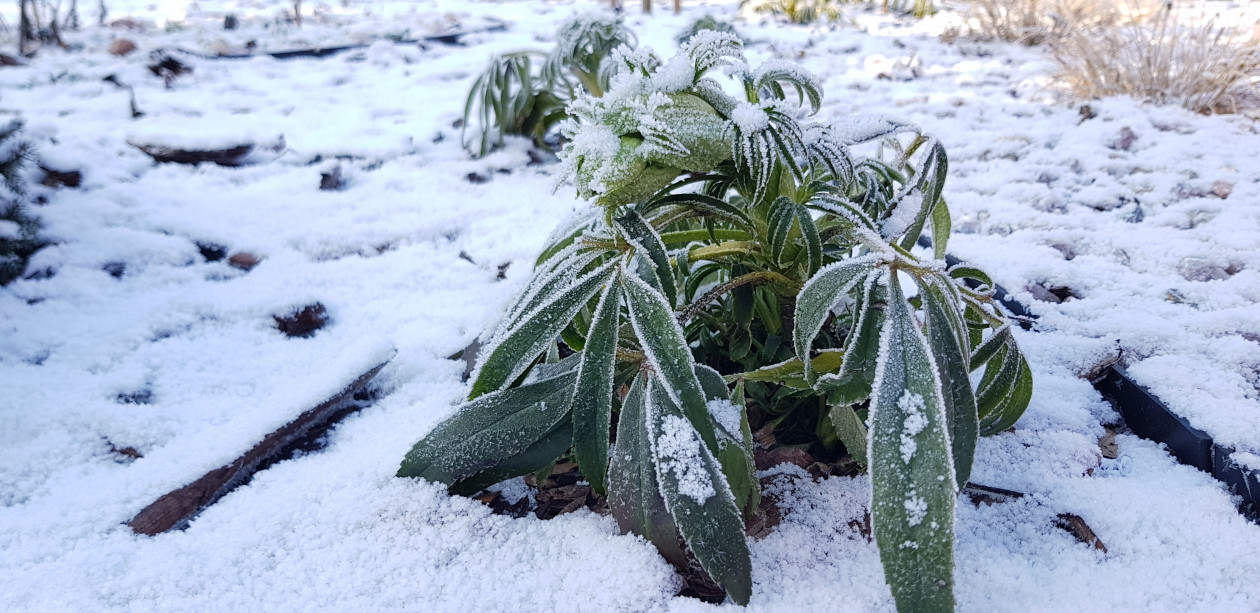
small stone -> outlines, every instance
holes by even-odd
[[[278,329],[288,337],[309,337],[327,324],[328,316],[325,307],[319,303],[315,303],[291,312],[283,317],[272,315]]]
[[[116,279],[120,279],[124,275],[126,268],[126,264],[121,262],[110,262],[102,265],[102,270],[106,272]]]
[[[1118,137],[1110,146],[1110,148],[1120,151],[1129,151],[1133,143],[1137,140],[1137,136],[1132,129],[1126,126],[1122,128]]]
[[[239,26],[238,18],[233,14],[227,14],[224,19],[223,29],[229,31],[234,30]]]
[[[1061,254],[1065,260],[1070,261],[1074,259],[1077,254],[1072,246],[1064,243],[1054,243],[1049,246]]]
[[[1037,300],[1052,303],[1062,303],[1060,298],[1052,293],[1046,288],[1039,284],[1029,284],[1024,288]]]
[[[1215,264],[1208,260],[1203,258],[1190,257],[1182,260],[1177,267],[1177,271],[1184,278],[1190,281],[1206,282],[1216,280],[1223,280],[1231,277],[1225,268]]]
[[[1219,198],[1224,199],[1228,198],[1233,189],[1233,184],[1222,180],[1218,180],[1213,183],[1211,187],[1211,192]]]
[[[115,56],[125,56],[133,52],[137,49],[136,43],[126,38],[112,40],[108,48],[108,53]]]
[[[44,177],[40,180],[41,185],[53,188],[64,187],[76,188],[80,186],[82,181],[82,173],[78,170],[63,171],[50,168],[41,164],[39,167],[44,173]]]
[[[259,258],[252,254],[247,252],[238,252],[229,257],[228,262],[231,266],[245,271],[249,271],[253,268],[260,262]]]
[[[196,241],[195,244],[203,258],[208,262],[212,262],[222,260],[227,254],[227,247],[211,242]]]
[[[334,167],[327,172],[321,173],[321,179],[319,189],[323,191],[336,191],[340,190],[344,187],[345,183],[342,177],[341,169],[340,165]]]

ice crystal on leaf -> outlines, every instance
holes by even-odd
[[[717,492],[704,467],[700,440],[691,424],[684,418],[668,414],[662,419],[661,434],[654,442],[655,452],[659,460],[659,470],[664,473],[672,473],[677,483],[679,493],[689,497],[702,504]]]
[[[711,416],[728,434],[737,435],[741,432],[741,423],[742,409],[728,400],[722,399],[714,399],[708,401],[707,405]]]

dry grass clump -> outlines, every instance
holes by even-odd
[[[1110,26],[1143,22],[1163,5],[1162,0],[1131,0],[1127,1],[1089,0],[968,0],[965,15],[969,37],[981,40],[998,40],[1034,45],[1039,45],[1062,38],[1072,31],[1084,28]]]
[[[1201,113],[1232,113],[1255,107],[1260,99],[1260,38],[1255,31],[1243,32],[1217,24],[1201,15],[1195,16],[1165,6],[1147,23],[1132,23],[1116,27],[1099,26],[1072,29],[1052,44],[1052,54],[1059,67],[1054,79],[1082,99],[1126,94],[1158,104],[1177,104]]]

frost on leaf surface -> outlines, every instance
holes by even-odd
[[[923,431],[928,424],[925,412],[926,406],[922,396],[914,393],[907,389],[898,401],[898,406],[905,416],[901,437],[900,450],[904,463],[909,464],[915,453],[917,447],[914,437]]]
[[[883,220],[881,229],[883,237],[891,239],[901,236],[914,224],[923,205],[923,197],[921,192],[916,190],[901,197],[892,211],[891,215]]]
[[[916,526],[922,522],[927,513],[928,507],[927,502],[918,496],[917,492],[911,490],[906,499],[905,504],[908,522],[911,527]]]
[[[672,415],[662,417],[660,435],[653,443],[658,462],[658,470],[662,473],[672,473],[677,484],[678,492],[702,504],[717,492],[704,467],[700,440],[689,422],[684,418]]]
[[[722,64],[742,61],[742,41],[734,34],[712,30],[702,30],[695,35],[683,46],[679,55],[684,55],[692,59],[697,73],[703,73]]]
[[[741,409],[729,400],[723,399],[713,399],[708,401],[708,408],[711,415],[716,422],[729,434],[733,436],[738,436],[741,431]]]

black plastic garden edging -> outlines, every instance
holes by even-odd
[[[1172,411],[1152,393],[1134,381],[1121,366],[1111,365],[1093,384],[1096,390],[1117,409],[1129,428],[1140,437],[1164,444],[1178,461],[1207,473],[1225,484],[1240,499],[1239,511],[1252,522],[1260,523],[1260,470],[1245,466],[1231,458],[1235,450],[1216,444],[1210,436],[1194,427],[1185,419]],[[1002,306],[1028,324],[1037,318],[1024,305],[1013,299],[1005,289],[995,284],[994,297]],[[945,263],[952,268],[962,261],[947,254]],[[922,236],[919,246],[931,248],[931,241]],[[1020,324],[1025,329],[1036,331],[1032,326]]]
[[[269,57],[282,60],[300,58],[320,58],[350,50],[368,48],[373,42],[340,46],[312,48],[271,52],[211,55],[180,49],[172,49],[180,53],[202,59],[248,59],[258,57]],[[412,39],[404,39],[390,40],[396,44],[412,44],[439,43],[449,45],[462,45],[461,37],[472,34],[507,31],[506,23],[497,21],[486,27],[472,30],[458,31]]]

